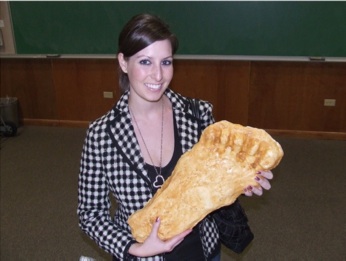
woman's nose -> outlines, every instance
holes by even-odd
[[[154,80],[159,81],[162,79],[162,70],[161,65],[155,65],[154,67],[153,65],[152,77]]]

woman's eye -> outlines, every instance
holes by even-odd
[[[170,60],[165,60],[161,63],[164,65],[172,65],[173,62]]]
[[[142,60],[140,60],[140,64],[145,65],[150,65],[151,64],[150,60],[146,59]]]

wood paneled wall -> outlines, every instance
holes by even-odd
[[[254,125],[271,129],[312,131],[331,132],[346,132],[346,64],[328,63],[283,63],[279,64],[271,62],[272,63],[253,63],[251,76],[249,106],[249,122]],[[324,106],[324,99],[336,99],[336,107],[328,107]]]
[[[277,134],[346,139],[346,63],[277,62],[176,60],[174,64],[175,73],[171,88],[187,96],[196,97],[210,101],[214,104],[214,114],[217,121],[223,119],[242,124],[266,129]],[[117,73],[118,68],[116,60],[108,59],[39,59],[1,58],[1,97],[9,96],[18,98],[20,119],[26,124],[35,124],[87,126],[88,122],[93,120],[102,115],[109,110],[120,96]],[[336,107],[325,107],[322,102],[326,99],[336,99]],[[103,99],[103,91],[114,91],[114,99]]]

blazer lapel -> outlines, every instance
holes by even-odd
[[[192,146],[198,142],[199,136],[199,119],[195,118],[193,115],[192,109],[190,108],[190,104],[187,99],[169,89],[166,92],[167,97],[169,98],[172,104],[180,138],[183,151],[183,153],[192,148]]]
[[[148,175],[143,157],[141,155],[140,149],[131,121],[130,115],[128,110],[128,106],[123,106],[121,111],[117,109],[120,106],[126,101],[120,100],[116,107],[113,109],[114,117],[108,123],[107,132],[111,138],[113,143],[117,150],[117,151],[121,153],[126,162],[130,165],[132,170],[134,171],[146,181],[151,188],[151,183],[148,177]]]
[[[179,138],[180,136],[182,148],[184,153],[189,150],[198,142],[198,138],[199,128],[198,120],[190,115],[190,114],[182,112],[183,111],[176,111],[175,115],[177,122],[181,122],[183,124],[178,124]]]

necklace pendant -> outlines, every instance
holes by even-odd
[[[164,182],[165,181],[163,176],[161,175],[157,175],[154,183],[153,186],[158,189],[159,187],[160,189],[163,184]]]

